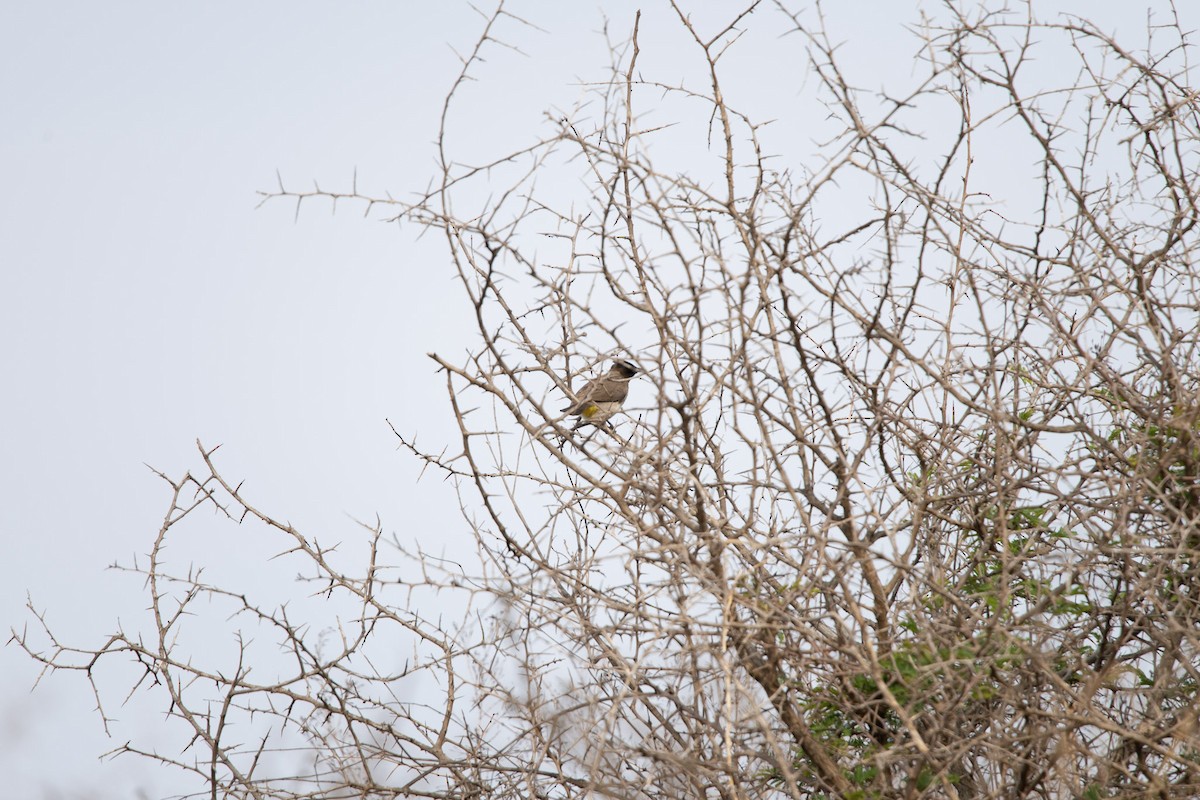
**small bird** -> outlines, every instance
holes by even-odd
[[[587,383],[575,394],[576,402],[561,410],[568,414],[580,417],[572,429],[576,430],[586,424],[599,425],[604,423],[622,408],[628,394],[630,380],[641,371],[628,361],[616,360],[607,373]]]

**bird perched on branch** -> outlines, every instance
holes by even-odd
[[[561,411],[580,417],[572,429],[576,430],[586,424],[601,425],[621,409],[628,395],[630,380],[641,371],[630,362],[623,360],[616,360],[608,372],[584,385],[575,395],[576,401]]]

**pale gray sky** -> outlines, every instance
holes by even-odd
[[[293,224],[293,206],[278,201],[256,211],[256,190],[273,188],[277,169],[290,187],[347,188],[356,168],[361,189],[403,197],[430,180],[439,104],[459,65],[453,48],[468,50],[481,22],[466,2],[174,2],[7,0],[0,8],[0,541],[0,619],[7,627],[27,624],[26,591],[67,643],[96,646],[120,623],[136,630],[147,603],[139,580],[104,568],[148,551],[169,497],[145,463],[174,476],[196,463],[193,440],[222,445],[222,463],[266,507],[333,540],[357,536],[353,520],[380,517],[385,528],[430,548],[461,531],[456,502],[438,479],[415,483],[418,467],[396,448],[383,419],[432,441],[450,437],[442,384],[425,352],[459,353],[473,341],[437,237],[364,219],[357,207],[312,203]],[[510,6],[545,32],[510,24],[503,32],[524,54],[494,48],[465,106],[479,117],[459,126],[462,148],[497,154],[543,132],[543,109],[570,106],[583,92],[578,81],[604,78],[608,55],[599,29],[606,14],[619,40],[641,6],[644,68],[683,78],[689,58],[663,0],[565,4],[527,1]],[[52,675],[30,694],[38,668],[11,646],[0,649],[0,759],[6,796],[60,798],[161,797],[182,790],[176,775],[130,758],[101,762],[98,756],[126,741],[162,731],[164,708],[108,698],[120,723],[106,738],[85,681],[77,675]],[[798,161],[810,151],[794,73],[804,62],[773,24],[756,34],[775,48],[759,55],[752,43],[730,65],[735,103],[765,118],[783,108],[775,142],[796,141]],[[869,84],[911,74],[913,42],[899,25],[920,3],[850,3],[865,14],[835,18],[854,68]],[[260,555],[253,543],[225,540],[195,547],[217,570]],[[1114,27],[1144,20],[1144,4],[1112,1],[1057,5],[1112,17]],[[727,4],[694,3],[698,14],[718,13]]]

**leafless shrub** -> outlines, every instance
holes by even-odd
[[[832,38],[784,5],[749,4],[718,30],[703,30],[672,3],[707,77],[698,85],[669,85],[641,73],[639,21],[614,49],[613,79],[595,87],[592,103],[526,149],[479,164],[459,164],[450,149],[449,111],[508,12],[498,9],[446,101],[436,188],[416,201],[278,190],[268,198],[340,197],[392,209],[395,217],[440,231],[474,314],[479,347],[462,361],[434,354],[462,438],[445,452],[427,452],[396,430],[411,454],[457,482],[479,560],[464,571],[372,535],[365,565],[346,573],[309,537],[250,505],[203,450],[204,475],[171,482],[175,496],[154,553],[192,509],[207,506],[275,528],[329,601],[353,606],[319,649],[307,624],[213,585],[146,565],[156,636],[117,636],[96,650],[19,642],[51,668],[88,670],[117,655],[133,658],[194,740],[182,756],[152,755],[202,775],[213,797],[814,797],[1087,798],[1200,796],[1197,729],[1200,304],[1196,198],[1200,113],[1179,24],[1153,25],[1139,50],[1085,21],[950,5],[923,26],[922,72],[905,95],[865,97],[845,79]],[[721,59],[744,29],[784,22],[807,52],[836,134],[802,168],[772,169],[760,127],[723,92]],[[171,638],[199,597],[226,601],[286,651],[289,665],[261,683],[247,661],[230,673],[208,670],[201,654],[178,654]],[[645,371],[613,424],[575,431],[559,410],[582,381],[611,358],[632,358]],[[668,170],[644,108],[677,101],[682,121],[709,142],[706,161]],[[264,766],[292,740],[314,759],[307,774]],[[459,597],[472,611],[454,628],[417,597]],[[417,659],[395,672],[378,655],[402,631]],[[999,194],[1004,171],[1036,165],[1022,191]],[[390,568],[416,564],[424,580],[398,589]],[[1071,61],[1069,70],[1034,69],[1034,50]]]

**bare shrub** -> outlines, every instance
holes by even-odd
[[[407,551],[374,530],[365,562],[345,572],[309,537],[252,506],[203,450],[204,472],[177,480],[157,548],[191,509],[206,506],[274,528],[327,600],[352,607],[320,648],[306,622],[260,607],[254,598],[147,565],[156,636],[117,636],[95,650],[19,642],[51,668],[89,670],[102,659],[134,658],[193,743],[180,757],[152,756],[200,774],[214,797],[832,797],[1069,798],[1198,796],[1197,674],[1200,435],[1200,270],[1196,269],[1199,108],[1179,23],[1152,25],[1136,48],[1085,20],[949,5],[920,28],[920,69],[902,96],[865,96],[846,80],[833,37],[785,5],[751,4],[708,31],[672,3],[704,80],[674,85],[642,73],[639,21],[613,49],[613,75],[547,137],[486,163],[459,164],[450,148],[452,108],[507,13],[502,5],[468,57],[443,114],[437,185],[416,201],[278,189],[267,198],[358,200],[440,233],[473,314],[478,346],[463,359],[434,354],[461,438],[432,452],[395,429],[410,454],[456,482],[478,557],[458,564]],[[743,30],[784,25],[804,49],[835,135],[804,165],[775,169],[763,128],[723,92],[721,63]],[[260,683],[248,663],[220,674],[171,644],[185,608],[217,595],[285,651],[289,665]],[[559,408],[612,358],[633,359],[642,370],[622,415],[575,433]],[[674,102],[685,134],[707,142],[704,158],[677,170],[652,112]],[[313,759],[307,774],[263,766],[289,740]],[[396,670],[381,656],[400,637],[415,658]],[[450,597],[470,611],[454,625],[437,611]],[[1037,69],[1034,54],[1050,53],[1069,69]],[[1011,170],[1029,172],[1020,191],[1004,188]]]

